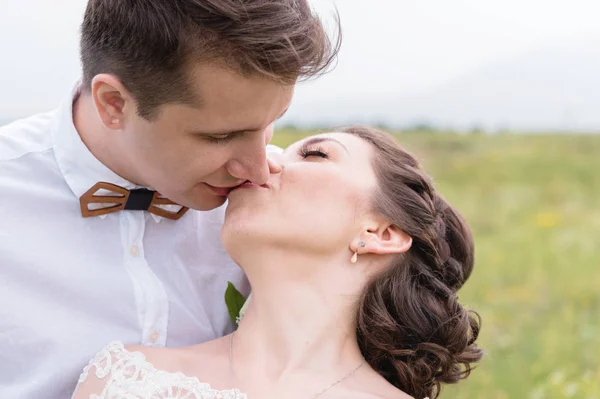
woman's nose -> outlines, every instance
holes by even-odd
[[[282,169],[281,165],[275,161],[269,158],[267,158],[267,161],[269,169],[269,173],[272,174],[276,174],[281,173]]]
[[[281,173],[283,167],[282,164],[283,157],[282,156],[278,151],[268,151],[267,154],[267,161],[269,168],[270,175],[271,174],[276,174]]]

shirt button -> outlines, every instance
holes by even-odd
[[[133,257],[138,257],[139,255],[139,247],[135,244],[130,247],[130,255]]]
[[[156,344],[159,338],[160,338],[160,334],[156,331],[153,331],[149,337],[149,339],[152,343]]]

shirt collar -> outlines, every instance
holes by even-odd
[[[55,155],[60,169],[68,185],[75,196],[80,197],[94,185],[99,182],[105,182],[112,183],[127,189],[146,188],[135,184],[118,175],[97,159],[89,150],[82,140],[74,125],[73,116],[73,104],[80,94],[80,84],[78,83],[56,112],[52,124],[51,130],[53,135]],[[160,222],[163,217],[150,213],[156,222]]]

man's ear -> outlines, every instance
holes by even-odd
[[[93,100],[99,116],[106,127],[113,130],[119,130],[124,127],[126,120],[126,107],[133,104],[132,99],[129,93],[121,83],[115,76],[108,74],[100,74],[94,77],[91,86],[91,92]]]

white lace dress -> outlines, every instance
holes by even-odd
[[[78,381],[78,387],[86,382],[92,372],[99,383],[96,392],[89,392],[89,399],[247,399],[246,395],[236,389],[224,390],[216,390],[211,388],[209,384],[201,382],[195,377],[188,377],[181,373],[174,373],[158,370],[150,363],[146,359],[142,353],[127,351],[122,342],[112,342],[95,356],[85,368]]]

